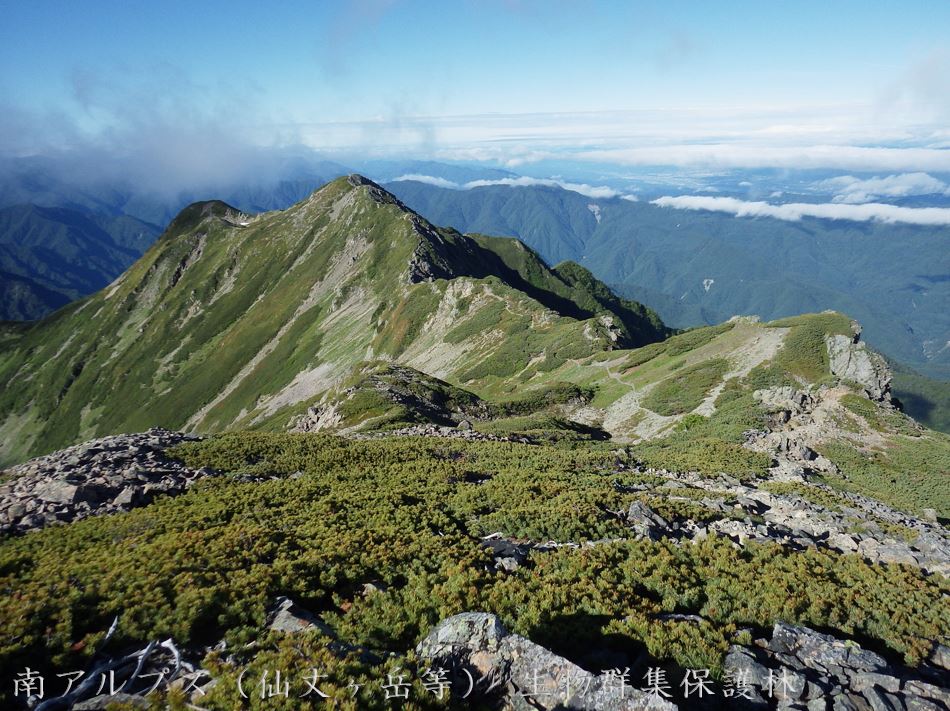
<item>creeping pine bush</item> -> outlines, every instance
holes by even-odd
[[[617,483],[645,477],[616,469],[614,454],[591,444],[565,447],[407,438],[355,441],[317,435],[234,433],[180,446],[175,453],[192,467],[210,467],[233,474],[272,475],[276,478],[251,483],[229,475],[201,480],[186,493],[122,514],[98,517],[0,540],[0,677],[9,679],[26,666],[49,674],[84,667],[115,615],[121,619],[112,650],[164,636],[195,650],[224,638],[242,661],[235,668],[213,653],[204,662],[220,679],[201,706],[225,711],[243,706],[235,680],[245,665],[254,670],[303,660],[324,670],[328,695],[343,697],[348,679],[376,679],[398,666],[415,671],[412,648],[439,620],[464,610],[496,612],[507,627],[579,662],[596,665],[595,653],[607,647],[626,653],[644,646],[657,659],[718,670],[736,629],[748,626],[761,633],[781,619],[871,640],[895,659],[916,663],[948,626],[948,581],[907,566],[871,565],[860,558],[811,549],[799,553],[774,545],[751,545],[741,550],[715,538],[683,547],[669,540],[634,540],[616,513],[643,495]],[[266,612],[276,595],[286,595],[320,615],[338,639],[378,657],[329,653],[323,636],[266,637],[263,628]],[[524,541],[601,541],[597,546],[536,551],[514,572],[498,572],[481,537],[496,532]],[[670,519],[693,514],[692,504],[647,497],[650,504]],[[365,695],[339,703],[344,708],[384,708],[382,697]],[[695,626],[656,617],[673,611],[700,614],[705,622]],[[414,686],[415,708],[434,708],[438,703]],[[379,592],[363,594],[365,583],[374,583]]]

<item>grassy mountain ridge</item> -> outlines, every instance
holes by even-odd
[[[355,431],[424,423],[451,425],[465,418],[484,434],[550,439],[613,439],[642,443],[641,458],[652,466],[733,471],[742,477],[762,475],[772,463],[775,441],[748,448],[747,433],[767,430],[769,413],[755,393],[785,387],[813,393],[799,431],[803,447],[845,446],[828,452],[840,460],[890,437],[903,448],[900,461],[916,461],[927,448],[942,462],[944,441],[916,434],[915,425],[892,425],[881,435],[874,423],[907,420],[883,404],[868,400],[861,386],[831,372],[828,338],[852,338],[854,325],[837,313],[806,315],[765,324],[747,317],[674,335],[645,307],[616,297],[584,268],[568,263],[551,268],[520,242],[436,228],[373,182],[353,176],[330,183],[288,210],[249,216],[217,200],[188,206],[144,256],[107,289],[64,308],[39,323],[7,329],[0,341],[0,461],[10,462],[96,436],[157,426],[203,432],[250,429]],[[873,415],[856,421],[843,403],[850,393],[869,403]],[[884,452],[866,476],[875,482],[895,465]],[[904,506],[922,506],[911,490],[895,499]]]
[[[478,381],[477,364],[490,364],[492,373],[516,373],[547,347],[552,364],[624,343],[647,342],[666,335],[665,327],[649,311],[613,313],[588,292],[589,312],[568,298],[588,287],[567,284],[525,247],[438,230],[368,180],[355,178],[336,180],[288,210],[250,217],[217,200],[187,207],[146,254],[109,288],[71,305],[31,328],[0,356],[3,460],[56,447],[92,435],[155,425],[220,430],[298,412],[368,356],[430,363],[435,350],[441,363],[436,373]],[[422,327],[434,319],[455,326],[450,335]],[[513,331],[526,334],[522,341],[508,338]]]

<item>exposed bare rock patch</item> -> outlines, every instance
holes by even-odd
[[[0,530],[8,532],[25,532],[59,522],[67,522],[146,505],[160,495],[175,495],[181,493],[199,479],[215,473],[207,469],[193,470],[165,455],[165,449],[200,437],[155,428],[144,433],[113,436],[94,440],[17,465],[4,472],[6,479],[0,486]]]

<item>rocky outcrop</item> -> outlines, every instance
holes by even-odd
[[[885,659],[850,640],[844,640],[804,627],[779,622],[775,625],[770,640],[758,640],[753,647],[732,646],[725,660],[723,671],[733,679],[741,679],[751,687],[754,702],[765,709],[767,700],[785,709],[832,709],[836,711],[895,710],[908,709],[935,711],[950,707],[950,691],[947,687],[946,669],[929,662],[914,670],[889,665]]]
[[[837,491],[819,483],[798,483],[803,496],[793,493],[775,493],[752,483],[727,482],[686,474],[668,474],[669,480],[697,491],[694,496],[682,498],[724,515],[718,520],[703,524],[689,520],[671,522],[663,535],[679,539],[690,537],[694,540],[713,534],[724,536],[741,546],[753,541],[777,543],[796,550],[813,547],[830,549],[842,553],[855,553],[873,562],[910,564],[931,573],[950,575],[950,534],[938,523],[893,509],[874,499],[847,492]],[[818,500],[829,502],[823,506]]]
[[[269,613],[266,625],[269,630],[287,633],[295,633],[316,630],[332,636],[332,632],[328,626],[307,610],[297,604],[291,599],[280,595]]]
[[[493,699],[505,708],[518,710],[539,709],[568,709],[610,711],[622,711],[651,708],[661,711],[675,711],[676,705],[662,699],[655,699],[645,692],[619,683],[618,678],[608,673],[594,675],[570,661],[519,635],[509,633],[495,615],[468,611],[443,620],[416,646],[417,655],[427,664],[466,676],[474,682],[473,692],[483,698]]]
[[[382,405],[397,407],[409,413],[414,420],[442,426],[452,426],[468,421],[467,429],[471,429],[471,421],[488,419],[491,414],[491,406],[475,394],[407,366],[383,361],[362,364],[355,369],[354,382],[338,391],[332,392],[319,404],[309,408],[306,413],[292,421],[290,431],[313,432],[335,429],[344,432],[348,427],[356,429],[373,420],[360,417],[347,421],[347,404],[355,398],[368,396]]]
[[[327,404],[309,407],[305,414],[295,419],[288,429],[293,432],[319,432],[334,429],[343,424],[345,418],[340,412],[339,403],[333,402]]]
[[[626,521],[636,535],[656,541],[670,533],[670,525],[664,518],[640,501],[633,501],[626,512]]]
[[[655,666],[656,660],[641,658],[628,671],[622,693],[618,691],[612,672],[595,674],[521,636],[509,633],[494,614],[468,611],[442,620],[415,648],[422,664],[446,670],[469,680],[478,701],[507,709],[595,709],[600,710],[643,709],[720,708],[715,699],[724,700],[727,707],[854,711],[916,709],[928,711],[948,708],[950,693],[946,683],[946,648],[937,643],[928,661],[914,669],[893,664],[851,640],[843,640],[805,627],[779,622],[774,627],[770,639],[760,639],[750,646],[732,645],[725,659],[722,680],[708,679],[706,699],[686,695],[686,688],[672,689],[669,697],[659,697],[633,680],[645,670],[662,668],[675,676],[687,671]],[[690,621],[696,616],[671,616]]]
[[[855,326],[855,335],[851,337],[840,335],[825,336],[831,373],[841,379],[855,383],[862,387],[871,399],[879,401],[890,401],[891,371],[883,357],[867,348],[860,340],[860,330]]]
[[[5,472],[6,481],[0,485],[0,531],[25,532],[57,522],[66,522],[146,505],[158,496],[179,494],[200,478],[215,473],[207,469],[192,470],[180,462],[167,457],[164,450],[182,442],[198,440],[196,436],[159,429],[152,429],[144,433],[113,436],[87,442],[15,466]]]

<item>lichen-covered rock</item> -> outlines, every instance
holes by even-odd
[[[806,627],[795,626],[779,622],[774,627],[769,649],[773,652],[795,656],[808,668],[829,672],[844,670],[865,672],[885,670],[888,664],[883,658],[852,643],[841,641],[830,635],[819,633]]]
[[[633,529],[635,533],[649,539],[658,540],[669,533],[670,525],[665,519],[645,504],[639,501],[634,501],[629,507],[626,513],[627,524]]]
[[[756,701],[764,704],[767,697],[780,708],[812,708],[860,711],[886,709],[914,709],[925,710],[950,708],[950,690],[938,684],[941,674],[925,667],[914,669],[889,664],[882,656],[863,648],[852,640],[845,640],[804,627],[780,622],[775,625],[770,641],[761,640],[751,647],[732,646],[724,661],[724,672],[734,678],[741,676],[756,690]]]

